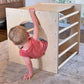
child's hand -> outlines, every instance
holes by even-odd
[[[25,80],[29,79],[30,80],[32,76],[31,75],[27,73],[26,75],[25,73],[23,80]]]

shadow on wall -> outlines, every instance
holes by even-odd
[[[0,29],[6,29],[6,20],[4,21],[0,21]]]

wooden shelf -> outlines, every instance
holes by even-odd
[[[59,69],[67,62],[73,57],[77,54],[77,51],[75,52],[71,55],[64,61],[58,66],[58,70]]]
[[[4,3],[0,4],[0,20],[4,19],[4,21],[6,17],[5,8],[9,7],[7,8],[17,8],[24,7],[24,0],[19,0],[21,1],[13,2],[8,3],[10,2],[6,3]]]
[[[63,44],[72,38],[78,34],[78,32],[75,33],[71,35],[65,39],[62,39],[64,40],[60,42],[59,45],[59,46]]]
[[[68,47],[68,48],[58,55],[58,59],[59,58],[67,52],[72,48],[78,44],[78,42],[75,42],[75,43]]]
[[[80,22],[76,22],[72,24],[67,27],[64,28],[59,31],[59,34],[75,26]]]
[[[79,11],[74,11],[76,12],[71,13],[60,18],[59,17],[59,21],[64,20],[62,19],[68,18],[79,13]]]

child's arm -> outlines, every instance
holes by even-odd
[[[34,24],[34,28],[33,37],[35,40],[38,40],[39,36],[39,25],[38,20],[35,13],[35,9],[34,8],[30,8],[29,10],[32,20]]]
[[[31,59],[28,57],[23,57],[24,60],[26,64],[28,71],[28,73],[24,75],[24,80],[27,80],[29,78],[30,80],[33,74],[33,71]]]

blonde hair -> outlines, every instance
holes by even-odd
[[[27,32],[25,28],[26,27],[20,26],[16,26],[12,28],[11,28],[9,32],[9,39],[14,43],[17,45],[19,45],[25,42],[26,42],[28,37]]]

